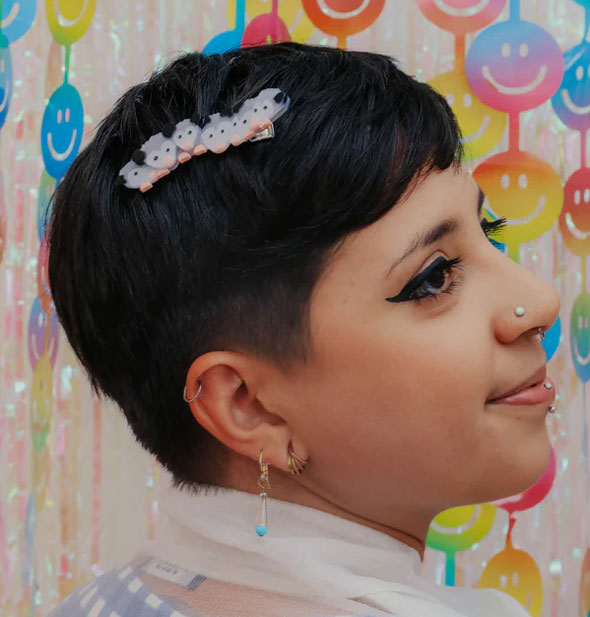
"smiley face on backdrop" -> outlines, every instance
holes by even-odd
[[[551,100],[554,111],[564,124],[571,129],[585,132],[590,126],[590,44],[584,42],[564,52],[564,62],[565,70],[563,79],[559,89]]]
[[[41,130],[41,146],[44,164],[47,171],[52,177],[59,180],[63,175],[77,154],[82,139],[83,129],[83,105],[77,90],[70,84],[64,83],[51,96],[44,112]]]
[[[338,40],[338,45],[341,49],[346,47],[346,38],[351,35],[364,30],[377,20],[385,4],[385,0],[302,0],[302,5],[309,19],[317,28],[330,35],[336,36]]]
[[[559,47],[553,37],[537,24],[513,16],[508,20],[488,27],[475,38],[467,53],[465,67],[468,82],[476,96],[489,106],[505,112],[518,112],[536,107],[552,96],[558,89],[562,80],[564,61]]]
[[[488,503],[475,505],[463,506],[448,509],[438,514],[431,523],[428,533],[426,543],[428,547],[445,553],[447,557],[446,585],[454,585],[454,557],[456,553],[468,549],[481,540],[489,533],[495,519],[496,508]]]
[[[564,187],[564,201],[558,223],[560,232],[564,243],[570,252],[583,258],[590,253],[590,170],[583,168],[575,171],[568,179]]]
[[[291,40],[303,43],[307,41],[314,32],[315,27],[304,12],[300,0],[279,0],[278,5],[278,12],[282,20],[290,33]],[[268,12],[268,0],[246,0],[246,12],[252,18]],[[229,23],[233,23],[232,8],[232,2],[227,2],[227,11]]]
[[[503,591],[511,596],[527,609],[533,617],[539,617],[543,606],[543,583],[539,569],[533,558],[525,551],[514,549],[509,538],[505,549],[490,560],[485,568],[477,585],[478,588],[491,588]]]
[[[87,31],[94,16],[96,5],[96,0],[46,0],[46,16],[50,31],[54,39],[62,45],[66,46],[70,45],[76,41]]]
[[[6,246],[6,237],[7,217],[7,213],[5,204],[4,199],[4,183],[2,171],[0,169],[0,264],[2,263],[4,251]]]
[[[0,33],[0,129],[4,125],[11,101],[13,81],[13,75],[10,48],[7,38]]]
[[[559,176],[550,165],[543,160],[527,152],[516,150],[510,150],[490,157],[480,164],[473,173],[474,178],[486,195],[495,218],[504,217],[508,219],[507,227],[503,231],[503,241],[508,245],[509,253],[516,254],[520,244],[537,238],[550,229],[558,219],[563,203],[563,188]]]
[[[454,70],[449,72],[440,74],[431,79],[428,83],[445,97],[458,119],[463,135],[462,139],[465,149],[466,158],[471,159],[480,157],[492,150],[499,142],[504,134],[507,117],[505,113],[492,109],[480,101],[473,93],[462,70]]]
[[[590,329],[589,325],[590,305],[590,295],[585,292],[581,292],[576,298],[572,306],[570,321],[570,351],[576,373],[579,379],[584,383],[590,380]]]
[[[9,43],[12,43],[25,34],[31,26],[35,18],[37,7],[37,0],[2,0],[0,4],[1,8],[0,12],[1,26],[2,33]]]
[[[493,22],[501,12],[507,0],[417,0],[417,4],[426,18],[440,28],[451,32],[457,35],[463,35],[481,29]]]
[[[51,365],[54,369],[58,350],[59,340],[59,324],[56,311],[52,311],[49,315],[43,311],[41,304],[37,296],[33,303],[29,319],[28,330],[28,345],[29,361],[33,369],[39,361],[39,357],[45,353],[49,356]],[[49,319],[49,332],[47,332],[47,323]]]

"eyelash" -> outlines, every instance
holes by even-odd
[[[394,298],[388,298],[387,300],[393,302],[401,302],[412,301],[418,303],[425,299],[438,300],[443,293],[450,294],[461,285],[463,280],[461,277],[451,282],[447,289],[435,293],[430,291],[420,291],[424,284],[428,282],[430,278],[441,273],[451,273],[455,270],[459,270],[463,269],[462,258],[455,258],[450,260],[444,259],[438,260],[432,263],[438,264],[432,268],[424,280],[416,286],[415,281],[421,278],[423,274],[429,270],[429,267],[408,283],[399,295]],[[480,224],[483,231],[488,238],[496,234],[507,225],[507,218],[503,217],[494,221],[489,221],[486,219],[481,219]]]

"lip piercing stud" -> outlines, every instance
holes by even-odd
[[[539,327],[539,333],[540,339],[541,341],[545,339],[545,333],[542,327]]]
[[[556,411],[556,409],[554,405],[549,405],[548,409],[549,413],[550,413],[554,414]]]
[[[553,386],[552,385],[550,382],[546,382],[545,381],[544,386],[546,389],[551,390]]]

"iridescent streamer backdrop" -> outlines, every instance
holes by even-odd
[[[585,135],[590,123],[590,62],[587,3],[582,0],[489,0],[490,20],[464,29],[439,22],[427,5],[444,7],[455,17],[476,15],[484,4],[471,0],[325,0],[152,0],[83,2],[76,0],[1,0],[0,57],[0,615],[46,615],[69,591],[128,558],[142,541],[153,536],[158,517],[158,489],[169,479],[152,457],[141,450],[115,406],[93,399],[87,381],[55,320],[44,275],[46,254],[37,215],[68,163],[57,165],[48,152],[47,135],[53,131],[56,149],[72,137],[73,155],[84,145],[117,96],[179,52],[205,48],[211,53],[234,41],[285,39],[388,53],[397,58],[406,71],[442,90],[457,112],[466,133],[476,132],[487,115],[492,136],[472,146],[470,166],[490,188],[486,216],[525,217],[513,200],[516,180],[524,192],[546,190],[536,175],[556,179],[544,199],[552,211],[539,223],[530,223],[531,237],[511,235],[498,248],[557,288],[562,298],[561,316],[544,341],[551,376],[557,387],[557,414],[547,419],[555,456],[536,492],[506,502],[442,513],[431,529],[425,564],[426,574],[440,584],[493,585],[515,595],[534,615],[587,617],[590,610],[590,564],[585,558],[589,542],[587,445],[586,362],[590,349],[587,255],[590,251],[590,173],[587,167]],[[561,86],[549,84],[537,99],[499,100],[478,81],[477,66],[494,67],[509,55],[500,36],[512,36],[516,17],[537,25],[542,47],[512,43],[513,63],[512,87],[522,86],[546,64],[545,74]],[[81,107],[61,105],[55,94],[65,83],[72,102],[78,94]],[[497,156],[512,166],[490,172],[483,163]],[[93,12],[86,27],[75,30],[83,6]],[[508,177],[525,158],[530,174]],[[567,97],[577,105],[577,114],[568,114]],[[71,136],[78,121],[81,145]]]

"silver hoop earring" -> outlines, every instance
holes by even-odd
[[[517,306],[514,310],[515,314],[520,317],[524,315],[526,311],[525,312],[525,308],[521,306]]]
[[[189,399],[187,397],[186,388],[186,384],[183,391],[183,398],[185,402],[190,403],[197,399],[200,394],[202,388],[202,384],[199,378],[199,386],[198,390],[196,394],[193,398]]]
[[[542,327],[539,327],[539,333],[541,342],[542,341],[545,339],[545,332]]]

